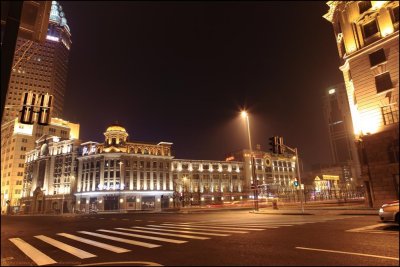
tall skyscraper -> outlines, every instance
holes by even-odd
[[[17,118],[21,109],[21,99],[25,91],[32,91],[36,93],[48,93],[54,96],[54,100],[52,114],[53,117],[61,117],[63,111],[68,65],[68,58],[71,45],[71,34],[62,8],[57,1],[52,1],[47,37],[45,43],[38,43],[19,37],[17,41],[7,96],[5,103],[6,107],[2,119],[2,124],[12,121]]]
[[[333,24],[333,28],[341,62],[340,69],[343,73],[353,124],[355,137],[362,167],[362,174],[370,206],[379,206],[384,202],[399,198],[399,60],[399,1],[328,1],[329,11],[323,17]]]
[[[362,184],[361,173],[356,145],[354,141],[354,134],[349,104],[345,86],[343,83],[329,87],[324,94],[323,107],[324,115],[327,126],[333,164],[343,169],[340,183],[350,183],[354,185]]]

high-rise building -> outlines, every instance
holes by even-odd
[[[348,174],[343,170],[339,183],[353,184],[353,186],[362,185],[361,172],[357,151],[356,145],[354,141],[354,134],[349,104],[346,89],[344,83],[341,83],[328,88],[325,93],[323,103],[323,108],[325,120],[327,126],[333,164],[340,168],[349,170]]]
[[[23,180],[25,173],[24,165],[26,161],[26,153],[34,149],[36,145],[35,141],[44,135],[53,135],[65,139],[79,139],[79,124],[72,123],[56,118],[52,118],[49,125],[44,126],[36,124],[32,125],[20,124],[15,117],[14,120],[3,124],[1,128],[1,209],[4,214],[8,206],[17,211],[19,207],[19,202],[22,195],[23,184]],[[11,202],[7,205],[8,200]]]
[[[61,118],[63,110],[68,66],[69,51],[71,46],[71,34],[62,8],[57,1],[52,1],[48,30],[46,40],[43,44],[19,37],[18,36],[13,62],[7,95],[5,102],[5,109],[3,113],[2,124],[13,120],[18,117],[21,106],[21,100],[24,92],[31,91],[35,93],[48,93],[54,96],[52,116]]]
[[[343,73],[353,124],[354,132],[360,159],[362,175],[368,198],[368,205],[373,206],[379,206],[384,202],[399,198],[399,60],[399,1],[328,1],[329,11],[323,17],[333,24],[333,28],[341,62],[340,69]]]

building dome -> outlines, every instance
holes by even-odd
[[[126,132],[125,128],[119,125],[115,124],[114,124],[110,126],[109,126],[106,131],[106,132],[113,131],[117,131]]]
[[[124,145],[126,142],[129,135],[124,127],[123,127],[117,123],[114,123],[107,128],[105,134],[104,132],[106,146],[117,146]]]

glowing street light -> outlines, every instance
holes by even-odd
[[[255,171],[255,160],[252,149],[251,138],[249,122],[249,118],[248,114],[244,109],[241,113],[242,118],[245,118],[247,123],[247,129],[249,142],[249,146],[251,159],[251,167],[254,184],[254,199],[255,211],[258,211],[258,182]]]

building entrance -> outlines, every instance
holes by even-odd
[[[104,199],[104,210],[117,210],[119,209],[118,196],[105,196]]]

